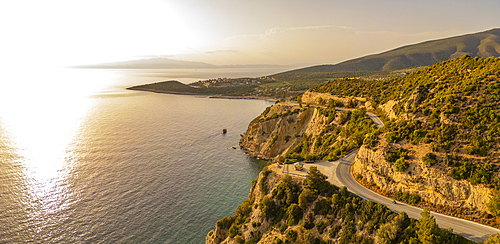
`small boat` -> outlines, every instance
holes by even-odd
[[[223,134],[226,134],[227,133],[227,129],[225,127],[222,131]]]

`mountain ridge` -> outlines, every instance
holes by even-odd
[[[317,65],[293,70],[282,73],[333,72],[360,71],[389,71],[419,66],[427,66],[435,63],[468,55],[472,57],[500,57],[500,28],[495,28],[487,31],[427,41],[403,46],[377,54],[373,54],[341,62],[337,64],[333,64]]]

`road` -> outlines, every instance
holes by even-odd
[[[359,149],[358,148],[345,157],[334,162],[319,162],[312,164],[308,164],[304,165],[306,169],[312,166],[316,166],[319,170],[327,176],[329,182],[338,186],[346,186],[348,190],[366,200],[371,200],[383,204],[393,211],[397,213],[404,211],[410,217],[417,219],[421,218],[420,213],[424,210],[419,208],[399,202],[394,205],[393,200],[378,194],[368,189],[356,181],[350,172],[351,166]],[[433,212],[431,212],[440,228],[452,228],[454,233],[459,234],[470,240],[481,242],[486,240],[490,234],[500,233],[500,230],[495,228],[470,221],[457,218]],[[306,173],[303,171],[290,170],[287,164],[282,172],[305,178]],[[385,124],[375,115],[371,113],[366,113],[375,123],[380,128]],[[338,110],[349,110],[351,109],[335,108]]]
[[[409,217],[417,219],[421,218],[420,214],[423,210],[423,209],[402,203],[393,204],[392,199],[387,198],[372,191],[366,188],[355,180],[350,171],[351,166],[355,158],[357,150],[337,161],[337,166],[331,169],[335,171],[334,175],[336,179],[328,179],[332,183],[340,183],[340,186],[345,186],[352,192],[366,200],[371,200],[385,205],[393,211],[398,213],[403,211],[407,213]],[[452,228],[454,233],[459,234],[469,239],[477,242],[481,242],[485,240],[492,234],[500,232],[500,230],[492,227],[480,224],[474,222],[453,217],[433,212],[431,212],[440,228]]]

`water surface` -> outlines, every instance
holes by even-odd
[[[90,92],[58,97],[51,92],[52,100],[38,94],[30,98],[10,98],[18,103],[9,105],[2,102],[0,109],[0,243],[29,242],[56,243],[203,243],[206,235],[218,219],[234,214],[234,210],[248,195],[252,180],[259,174],[263,164],[230,147],[237,147],[239,139],[250,121],[264,110],[271,103],[258,100],[230,100],[201,97],[150,93],[124,90],[125,86],[150,82],[153,77],[132,76],[128,73],[79,70],[96,89]],[[228,134],[221,134],[222,128],[227,128]]]

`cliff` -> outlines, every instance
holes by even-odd
[[[476,214],[475,221],[496,225],[494,220],[483,218],[485,211],[498,216],[494,202],[488,206],[498,193],[492,190],[500,185],[498,169],[500,165],[498,158],[500,150],[500,100],[498,94],[500,94],[500,58],[479,59],[465,56],[458,59],[439,63],[401,78],[377,81],[353,79],[332,80],[310,90],[316,97],[326,95],[360,100],[359,106],[368,107],[386,120],[386,126],[372,134],[368,134],[352,166],[352,173],[365,185],[375,188],[392,198],[396,192],[406,192],[417,195],[424,201],[435,206],[435,210],[456,216],[469,218],[471,214]]]
[[[353,175],[360,177],[365,181],[374,184],[381,189],[394,193],[400,191],[419,195],[423,200],[436,205],[441,205],[451,209],[456,209],[463,208],[484,211],[488,211],[487,206],[491,190],[483,185],[472,185],[468,180],[456,180],[451,177],[447,168],[442,166],[431,167],[427,167],[421,159],[427,153],[431,151],[430,148],[405,144],[401,145],[391,145],[384,143],[375,151],[362,147],[358,152],[351,169]],[[384,159],[388,152],[395,149],[395,147],[404,148],[412,152],[412,159],[405,160],[409,167],[403,172],[396,171],[392,163]]]
[[[298,100],[305,106],[288,103],[279,103],[268,108],[258,117],[251,122],[248,129],[241,138],[240,145],[250,155],[283,163],[304,160],[335,160],[356,148],[360,148],[351,169],[356,179],[366,185],[388,196],[422,206],[430,207],[437,211],[495,226],[499,221],[500,191],[491,190],[500,187],[500,176],[498,178],[500,138],[500,58],[477,59],[465,56],[459,59],[439,63],[401,78],[386,80],[343,79],[329,81],[304,93]],[[333,186],[315,188],[297,179],[284,179],[274,167],[263,172],[254,183],[248,200],[237,209],[236,215],[219,221],[215,229],[207,237],[207,243],[262,243],[303,242],[330,241],[334,243],[371,242],[397,243],[396,238],[405,238],[403,232],[397,231],[400,216],[389,217],[387,223],[378,223],[379,210],[364,214],[352,208],[371,209],[375,203],[366,202]],[[368,109],[386,121],[384,128],[379,128],[365,115]],[[383,233],[388,228],[392,228],[394,238],[387,242]]]
[[[283,104],[277,104],[270,107],[250,124],[247,130],[240,141],[240,147],[245,150],[251,156],[268,160],[274,160],[285,154],[298,145],[302,139],[303,133],[316,135],[320,133],[324,126],[326,121],[325,116],[320,114],[318,109],[314,108],[302,108],[297,105]]]
[[[215,231],[210,231],[206,238],[206,244],[259,243],[394,243],[407,243],[428,238],[427,233],[432,233],[434,237],[447,243],[475,243],[453,234],[448,230],[439,229],[436,224],[434,218],[424,211],[420,220],[411,219],[404,213],[396,214],[383,205],[370,201],[365,201],[353,194],[349,193],[345,187],[339,188],[328,183],[325,176],[314,167],[310,168],[307,177],[303,179],[280,175],[281,170],[275,164],[264,169],[253,183],[249,198],[241,205],[237,209],[234,216],[226,217],[217,222]]]
[[[356,148],[362,145],[366,133],[377,128],[366,114],[366,108],[354,109],[340,109],[335,107],[342,102],[330,99],[319,99],[319,103],[305,106],[295,105],[290,103],[282,104],[277,104],[267,108],[262,114],[251,122],[247,130],[240,140],[240,147],[251,156],[278,162],[290,162],[308,160],[336,160]],[[302,97],[319,95],[307,92]],[[351,102],[356,106],[360,107],[358,102]]]

